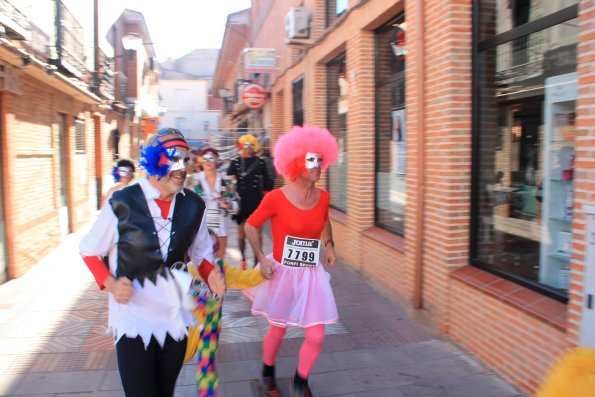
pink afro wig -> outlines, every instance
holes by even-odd
[[[277,171],[290,181],[295,181],[300,174],[305,170],[305,157],[307,152],[320,154],[322,157],[322,170],[326,169],[337,160],[338,154],[338,145],[336,140],[328,130],[323,128],[305,125],[303,127],[295,126],[287,133],[280,137],[277,141],[274,148],[274,165]]]

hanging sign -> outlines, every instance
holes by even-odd
[[[244,86],[240,96],[243,104],[252,109],[256,109],[262,107],[266,101],[267,97],[267,93],[261,85],[255,83],[251,83]]]

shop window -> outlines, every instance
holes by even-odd
[[[479,30],[479,36],[480,40],[488,39],[499,34],[509,32],[513,29],[538,20],[544,17],[552,15],[560,11],[577,5],[579,0],[476,0],[478,4],[480,17]],[[523,46],[522,40],[512,45]]]
[[[527,24],[535,14],[543,15],[548,7],[555,9],[563,2],[531,1],[507,1],[499,6],[511,6],[508,26],[512,29],[494,40],[481,43],[474,70],[478,83],[474,92],[479,101],[474,101],[474,152],[472,258],[473,264],[563,301],[569,287],[569,266],[571,254],[571,224],[572,220],[575,140],[576,60],[576,46],[578,39],[578,20],[572,19],[546,27],[536,27],[530,34],[522,35],[516,26]],[[536,22],[541,24],[563,17],[565,10]]]
[[[406,43],[404,14],[377,30],[375,51],[376,61],[376,188],[375,201],[375,224],[379,227],[403,236],[405,227],[406,191],[406,123],[405,78],[407,48]]]
[[[346,73],[346,59],[344,53],[327,64],[327,127],[337,140],[339,147],[339,153],[337,162],[329,167],[328,174],[328,189],[331,194],[331,206],[344,212],[347,211],[347,143],[348,83]]]
[[[326,25],[327,27],[331,25],[335,20],[347,10],[348,6],[348,0],[326,0],[326,13],[327,11]]]
[[[302,76],[296,80],[292,83],[293,103],[293,125],[297,125],[302,126],[304,123],[304,118],[303,95],[303,88],[304,80]]]

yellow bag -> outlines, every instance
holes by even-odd
[[[200,334],[200,328],[198,323],[196,326],[189,328],[189,333],[187,339],[187,346],[185,355],[184,359],[184,363],[188,362],[193,358],[197,351]]]
[[[583,347],[575,347],[562,355],[551,369],[542,386],[535,397],[593,397],[595,394],[595,349]]]

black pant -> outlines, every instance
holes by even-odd
[[[183,363],[187,342],[187,337],[178,342],[168,335],[162,348],[153,336],[146,350],[141,337],[131,338],[124,336],[119,340],[116,346],[117,357],[120,375],[126,397],[172,397],[174,392],[175,384]]]

